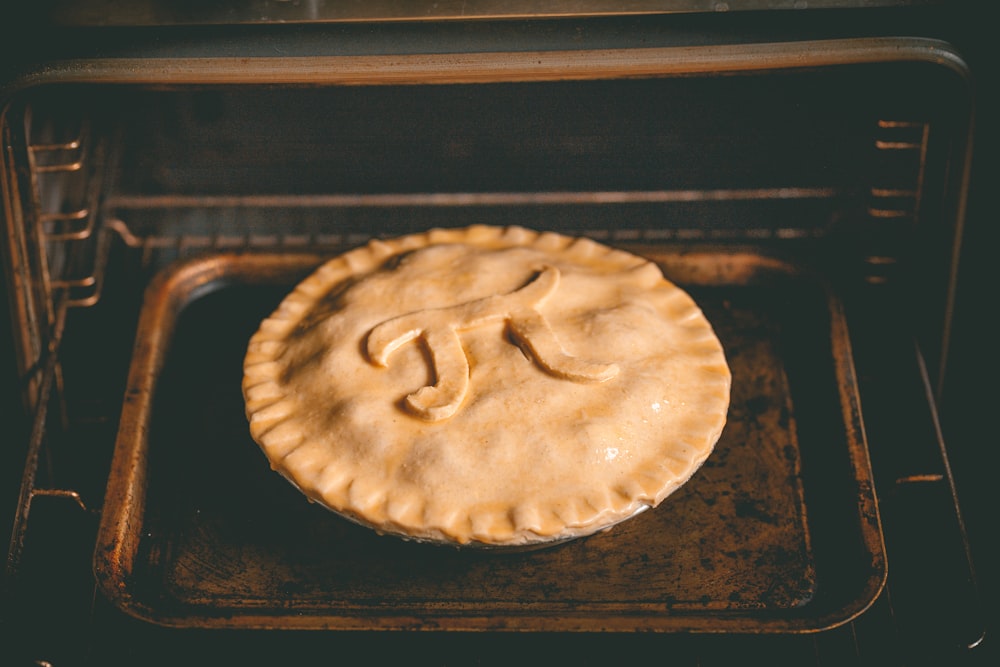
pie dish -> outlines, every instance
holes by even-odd
[[[697,304],[647,259],[586,239],[516,227],[439,229],[370,243],[329,260],[293,289],[251,338],[244,362],[243,390],[250,431],[273,467],[313,501],[381,533],[438,544],[487,547],[543,546],[601,531],[658,504],[690,478],[711,453],[726,423],[731,376],[721,344]]]

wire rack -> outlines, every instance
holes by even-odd
[[[131,276],[141,282],[170,261],[198,253],[237,250],[335,250],[367,241],[372,231],[357,226],[328,224],[341,210],[443,207],[531,207],[738,200],[822,201],[844,196],[842,191],[824,189],[608,192],[490,193],[205,197],[103,196],[108,175],[109,141],[85,121],[59,132],[29,116],[32,139],[25,148],[30,191],[25,218],[35,221],[40,250],[37,258],[45,313],[34,344],[38,351],[31,365],[35,396],[22,480],[7,561],[8,581],[15,581],[21,568],[32,508],[40,502],[59,503],[86,524],[99,514],[98,490],[84,490],[81,485],[60,483],[71,476],[61,474],[51,444],[73,433],[60,353],[71,312],[100,305],[116,255],[123,254]],[[809,637],[755,640],[752,651],[782,656],[791,664],[837,664],[841,658],[850,663],[898,664],[894,641],[900,630],[895,605],[893,581],[866,614],[836,630]],[[876,153],[887,161],[905,165],[892,171],[912,174],[910,182],[876,184],[869,193],[868,220],[877,234],[898,235],[900,225],[917,225],[926,170],[929,125],[905,120],[880,120],[874,133]],[[571,230],[614,242],[806,240],[827,234],[828,228],[775,227],[740,230],[692,228],[656,229],[603,228]],[[687,664],[716,664],[744,651],[743,640],[692,639],[681,648]],[[876,242],[861,260],[869,267],[864,279],[873,284],[891,282],[898,259],[891,251],[879,252]],[[897,481],[898,488],[947,485],[947,469],[942,473],[903,475]],[[307,222],[289,230],[281,224],[246,224],[244,218],[265,219],[271,212],[291,210]],[[192,219],[191,225],[157,222],[165,218]],[[982,639],[974,631],[962,640],[969,647]],[[215,222],[200,232],[206,217]]]

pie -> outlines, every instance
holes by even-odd
[[[602,531],[662,501],[690,478],[712,452],[727,420],[731,376],[721,344],[697,304],[650,260],[586,239],[516,227],[475,226],[459,229],[442,229],[371,242],[326,262],[293,290],[251,338],[245,358],[243,390],[250,431],[272,465],[310,499],[378,532],[431,543],[488,547],[545,545]]]

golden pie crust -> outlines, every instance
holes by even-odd
[[[273,466],[309,498],[374,530],[416,540],[460,545],[517,546],[552,543],[597,532],[656,505],[690,478],[712,451],[726,423],[731,377],[721,344],[698,306],[650,261],[590,240],[512,227],[473,226],[378,240],[328,261],[294,289],[252,337],[245,359],[243,389],[251,433]]]

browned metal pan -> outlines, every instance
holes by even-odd
[[[729,422],[714,454],[687,484],[660,506],[599,535],[527,553],[473,552],[383,538],[309,503],[271,469],[248,434],[240,387],[246,340],[289,289],[324,259],[316,254],[210,254],[172,266],[150,284],[142,312],[95,555],[95,570],[102,592],[128,614],[159,624],[178,627],[446,630],[730,632],[742,633],[815,632],[845,623],[866,609],[880,593],[886,576],[886,561],[849,347],[848,325],[838,297],[820,277],[755,251],[724,250],[685,251],[645,244],[628,249],[656,260],[668,276],[691,292],[717,330],[734,374]]]

